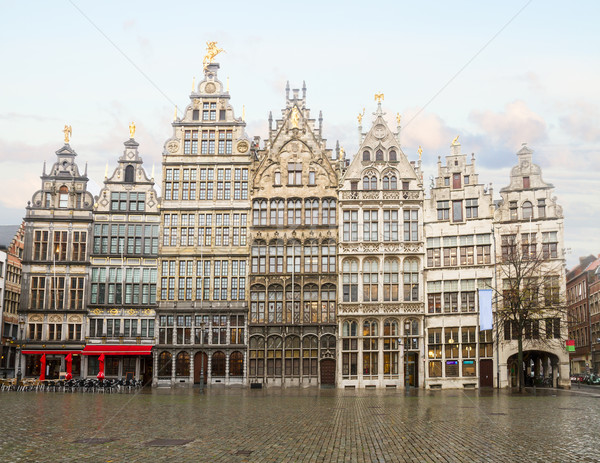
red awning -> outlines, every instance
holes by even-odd
[[[23,349],[22,354],[39,355],[45,354],[50,355],[59,355],[78,354],[82,354],[81,350],[76,351],[72,350],[24,350]]]
[[[151,355],[152,345],[87,345],[82,352],[83,355],[98,355],[102,354],[109,355]]]

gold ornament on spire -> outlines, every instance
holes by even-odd
[[[362,124],[362,120],[365,113],[365,109],[364,107],[362,113],[359,113],[357,117],[357,118],[359,125]]]
[[[459,135],[458,135],[453,139],[452,144],[452,146],[454,146],[458,145],[458,141]]]
[[[421,160],[423,150],[421,146],[420,145],[418,150],[419,156],[419,160]]]
[[[225,50],[217,47],[217,41],[208,41],[207,44],[207,52],[203,60],[203,66],[206,71],[208,65],[212,63],[217,55],[222,52],[225,52]]]
[[[400,113],[397,113],[396,118],[398,127],[399,126],[400,126],[401,121],[401,117]]]
[[[65,143],[69,143],[70,138],[72,135],[72,129],[70,125],[65,125],[63,130],[64,136],[64,141]]]
[[[384,94],[382,93],[376,93],[374,96],[375,101],[378,101],[376,102],[381,103],[384,99]]]
[[[297,106],[294,106],[292,110],[291,119],[293,129],[294,128],[298,128],[299,126],[299,120],[300,114],[298,109]]]
[[[345,153],[345,151],[343,147],[340,147],[340,159],[344,159]]]
[[[136,128],[135,123],[132,121],[129,126],[130,138],[133,139],[135,134]]]

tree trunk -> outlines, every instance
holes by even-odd
[[[520,336],[518,339],[518,363],[517,367],[518,381],[518,385],[519,393],[523,392],[524,384],[524,380],[523,357],[523,344],[522,339]]]

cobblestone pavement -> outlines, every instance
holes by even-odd
[[[512,395],[505,391],[412,391],[408,396],[399,391],[378,391],[299,389],[274,389],[262,390],[213,388],[204,392],[197,389],[154,389],[135,394],[108,394],[41,392],[0,392],[0,461],[9,462],[322,462],[600,462],[600,389],[585,389],[569,391],[538,390],[536,394]],[[155,441],[157,439],[179,439],[185,442]]]

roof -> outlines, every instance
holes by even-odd
[[[8,248],[10,245],[13,239],[17,233],[21,225],[20,223],[16,225],[0,225],[0,247],[4,247]]]

